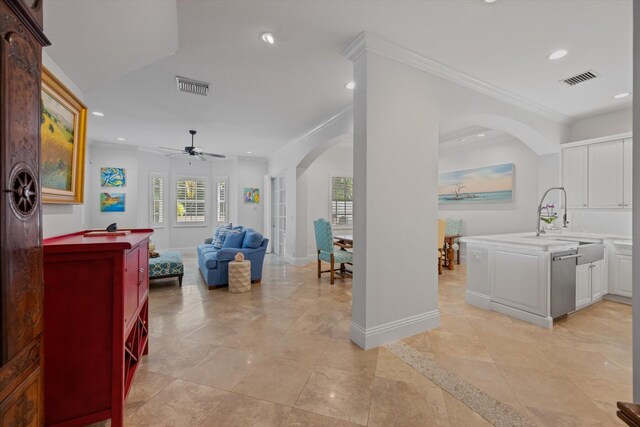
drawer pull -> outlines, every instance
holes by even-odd
[[[144,271],[144,268],[139,268],[139,272],[142,273],[144,273],[145,269]]]

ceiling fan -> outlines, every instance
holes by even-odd
[[[193,156],[197,158],[202,161],[207,161],[206,156],[218,158],[225,158],[225,155],[203,152],[202,148],[194,146],[194,138],[196,134],[196,130],[188,130],[191,135],[191,146],[187,146],[183,149],[179,149],[164,147],[158,147],[162,149],[174,151],[178,151],[178,153],[169,154],[166,156],[186,155]]]

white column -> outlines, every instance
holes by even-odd
[[[354,96],[354,199],[355,203],[353,307],[351,338],[358,345],[367,349],[439,326],[437,268],[437,216],[438,126],[440,121],[437,97],[431,97],[431,85],[424,72],[369,51],[365,50],[350,56],[354,63],[354,74],[356,85]]]

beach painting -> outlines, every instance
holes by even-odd
[[[102,187],[124,187],[126,184],[126,173],[125,169],[121,168],[111,167],[102,167],[100,173],[100,179]]]
[[[104,192],[100,194],[100,212],[125,212],[125,193],[108,193]]]
[[[513,183],[514,167],[512,163],[498,165],[443,173],[439,173],[439,187],[438,196],[440,205],[488,203],[504,203],[513,201]]]
[[[260,193],[258,188],[249,188],[247,187],[243,189],[244,201],[246,203],[251,203],[258,204],[260,201]]]

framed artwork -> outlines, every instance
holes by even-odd
[[[100,173],[100,181],[102,187],[124,187],[126,184],[126,173],[125,169],[121,168],[109,167],[102,167]]]
[[[43,66],[42,72],[41,107],[41,125],[40,129],[41,147],[41,173],[42,199],[43,203],[83,204],[83,199],[87,109],[76,96],[47,70]]]
[[[514,165],[510,163],[498,165],[451,172],[439,173],[439,187],[438,196],[440,205],[480,203],[501,203],[513,201],[513,183]]]
[[[125,193],[108,193],[104,192],[100,194],[100,212],[125,212]]]
[[[260,201],[260,193],[258,188],[253,188],[245,187],[243,191],[244,198],[244,202],[247,203],[251,203],[258,204]]]

